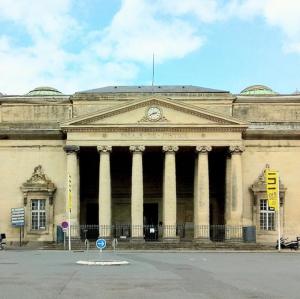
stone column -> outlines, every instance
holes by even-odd
[[[176,190],[176,160],[175,154],[178,150],[178,146],[163,146],[163,150],[165,153],[164,171],[163,184],[163,238],[165,242],[178,240],[176,233],[176,221],[177,211],[176,207],[177,203]]]
[[[143,195],[144,197],[143,188],[143,159],[142,154],[145,149],[145,146],[130,146],[130,150],[132,153],[132,177],[131,200],[131,223],[132,227],[131,232],[131,241],[137,241],[139,242],[144,241],[143,235]]]
[[[236,226],[242,225],[243,201],[243,184],[242,175],[243,177],[242,168],[242,159],[241,154],[246,149],[242,146],[230,146],[229,150],[231,154],[231,167],[230,165],[231,170],[230,183],[231,187],[229,193],[231,204],[229,208],[228,215],[227,213],[228,218],[226,222],[227,225]]]
[[[232,203],[231,200],[231,194],[232,190],[231,181],[231,155],[228,154],[226,158],[226,164],[225,183],[225,223],[227,224],[230,218],[231,208]]]
[[[209,240],[209,227],[210,223],[209,218],[209,175],[208,156],[208,152],[211,151],[211,146],[197,146],[196,151],[198,154],[196,158],[195,164],[194,185],[194,240]]]
[[[110,160],[110,153],[113,147],[109,146],[98,146],[97,149],[100,155],[99,168],[99,227],[99,237],[107,238],[111,238],[111,183]]]
[[[71,198],[72,202],[71,211],[71,217],[72,235],[79,235],[80,213],[80,200],[79,167],[79,162],[77,154],[79,153],[80,147],[73,145],[67,145],[63,147],[67,155],[67,165],[66,188],[66,216],[68,220],[69,206],[69,202],[68,196],[69,190],[68,190],[71,185]]]
[[[225,235],[225,239],[227,240],[231,238],[230,231],[231,233],[230,224],[231,211],[232,201],[232,189],[231,178],[232,180],[231,173],[231,155],[229,152],[226,158],[226,163],[225,182],[225,222],[226,226]]]

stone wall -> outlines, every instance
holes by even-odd
[[[6,233],[9,241],[17,241],[19,238],[19,229],[11,227],[11,209],[14,208],[24,207],[23,195],[20,189],[21,185],[28,180],[31,176],[35,167],[41,165],[46,175],[55,185],[57,189],[54,198],[54,224],[50,228],[55,228],[55,224],[61,223],[62,220],[65,219],[65,207],[66,171],[66,162],[65,153],[62,148],[63,145],[61,141],[10,141],[2,140],[0,143],[0,172],[2,175],[0,182],[0,231]],[[31,235],[25,234],[25,240],[53,240],[53,235],[51,231],[49,234],[41,235]]]

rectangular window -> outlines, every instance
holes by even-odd
[[[260,229],[263,230],[275,230],[275,211],[269,209],[268,202],[267,200],[261,200],[260,203]]]
[[[42,230],[46,229],[46,215],[45,204],[45,200],[40,199],[36,199],[31,201],[31,226],[32,230]]]

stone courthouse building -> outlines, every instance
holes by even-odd
[[[55,241],[58,227],[68,216],[68,188],[71,190],[72,207],[71,214],[73,234],[79,234],[80,229],[92,227],[97,229],[97,235],[108,238],[122,237],[132,241],[142,241],[150,238],[165,241],[194,240],[200,242],[209,240],[218,241],[218,236],[223,234],[224,241],[234,239],[241,228],[256,227],[256,242],[274,242],[277,235],[277,212],[268,209],[263,172],[267,164],[272,169],[278,170],[280,175],[280,209],[282,235],[294,238],[300,231],[300,94],[281,95],[262,85],[247,87],[238,95],[225,91],[192,86],[118,86],[106,87],[65,95],[53,88],[45,87],[37,88],[24,95],[0,95],[0,166],[1,170],[0,191],[0,232],[6,233],[8,241],[18,241],[19,229],[11,225],[11,209],[25,207],[24,241]],[[219,228],[217,235],[212,228]]]

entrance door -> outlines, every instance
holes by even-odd
[[[145,203],[144,206],[144,225],[158,225],[158,203]]]
[[[148,241],[154,241],[158,239],[158,204],[156,203],[147,203],[145,204],[144,205],[144,230],[145,240]]]
[[[87,203],[86,208],[86,224],[91,225],[98,225],[99,220],[98,217],[98,203]]]

